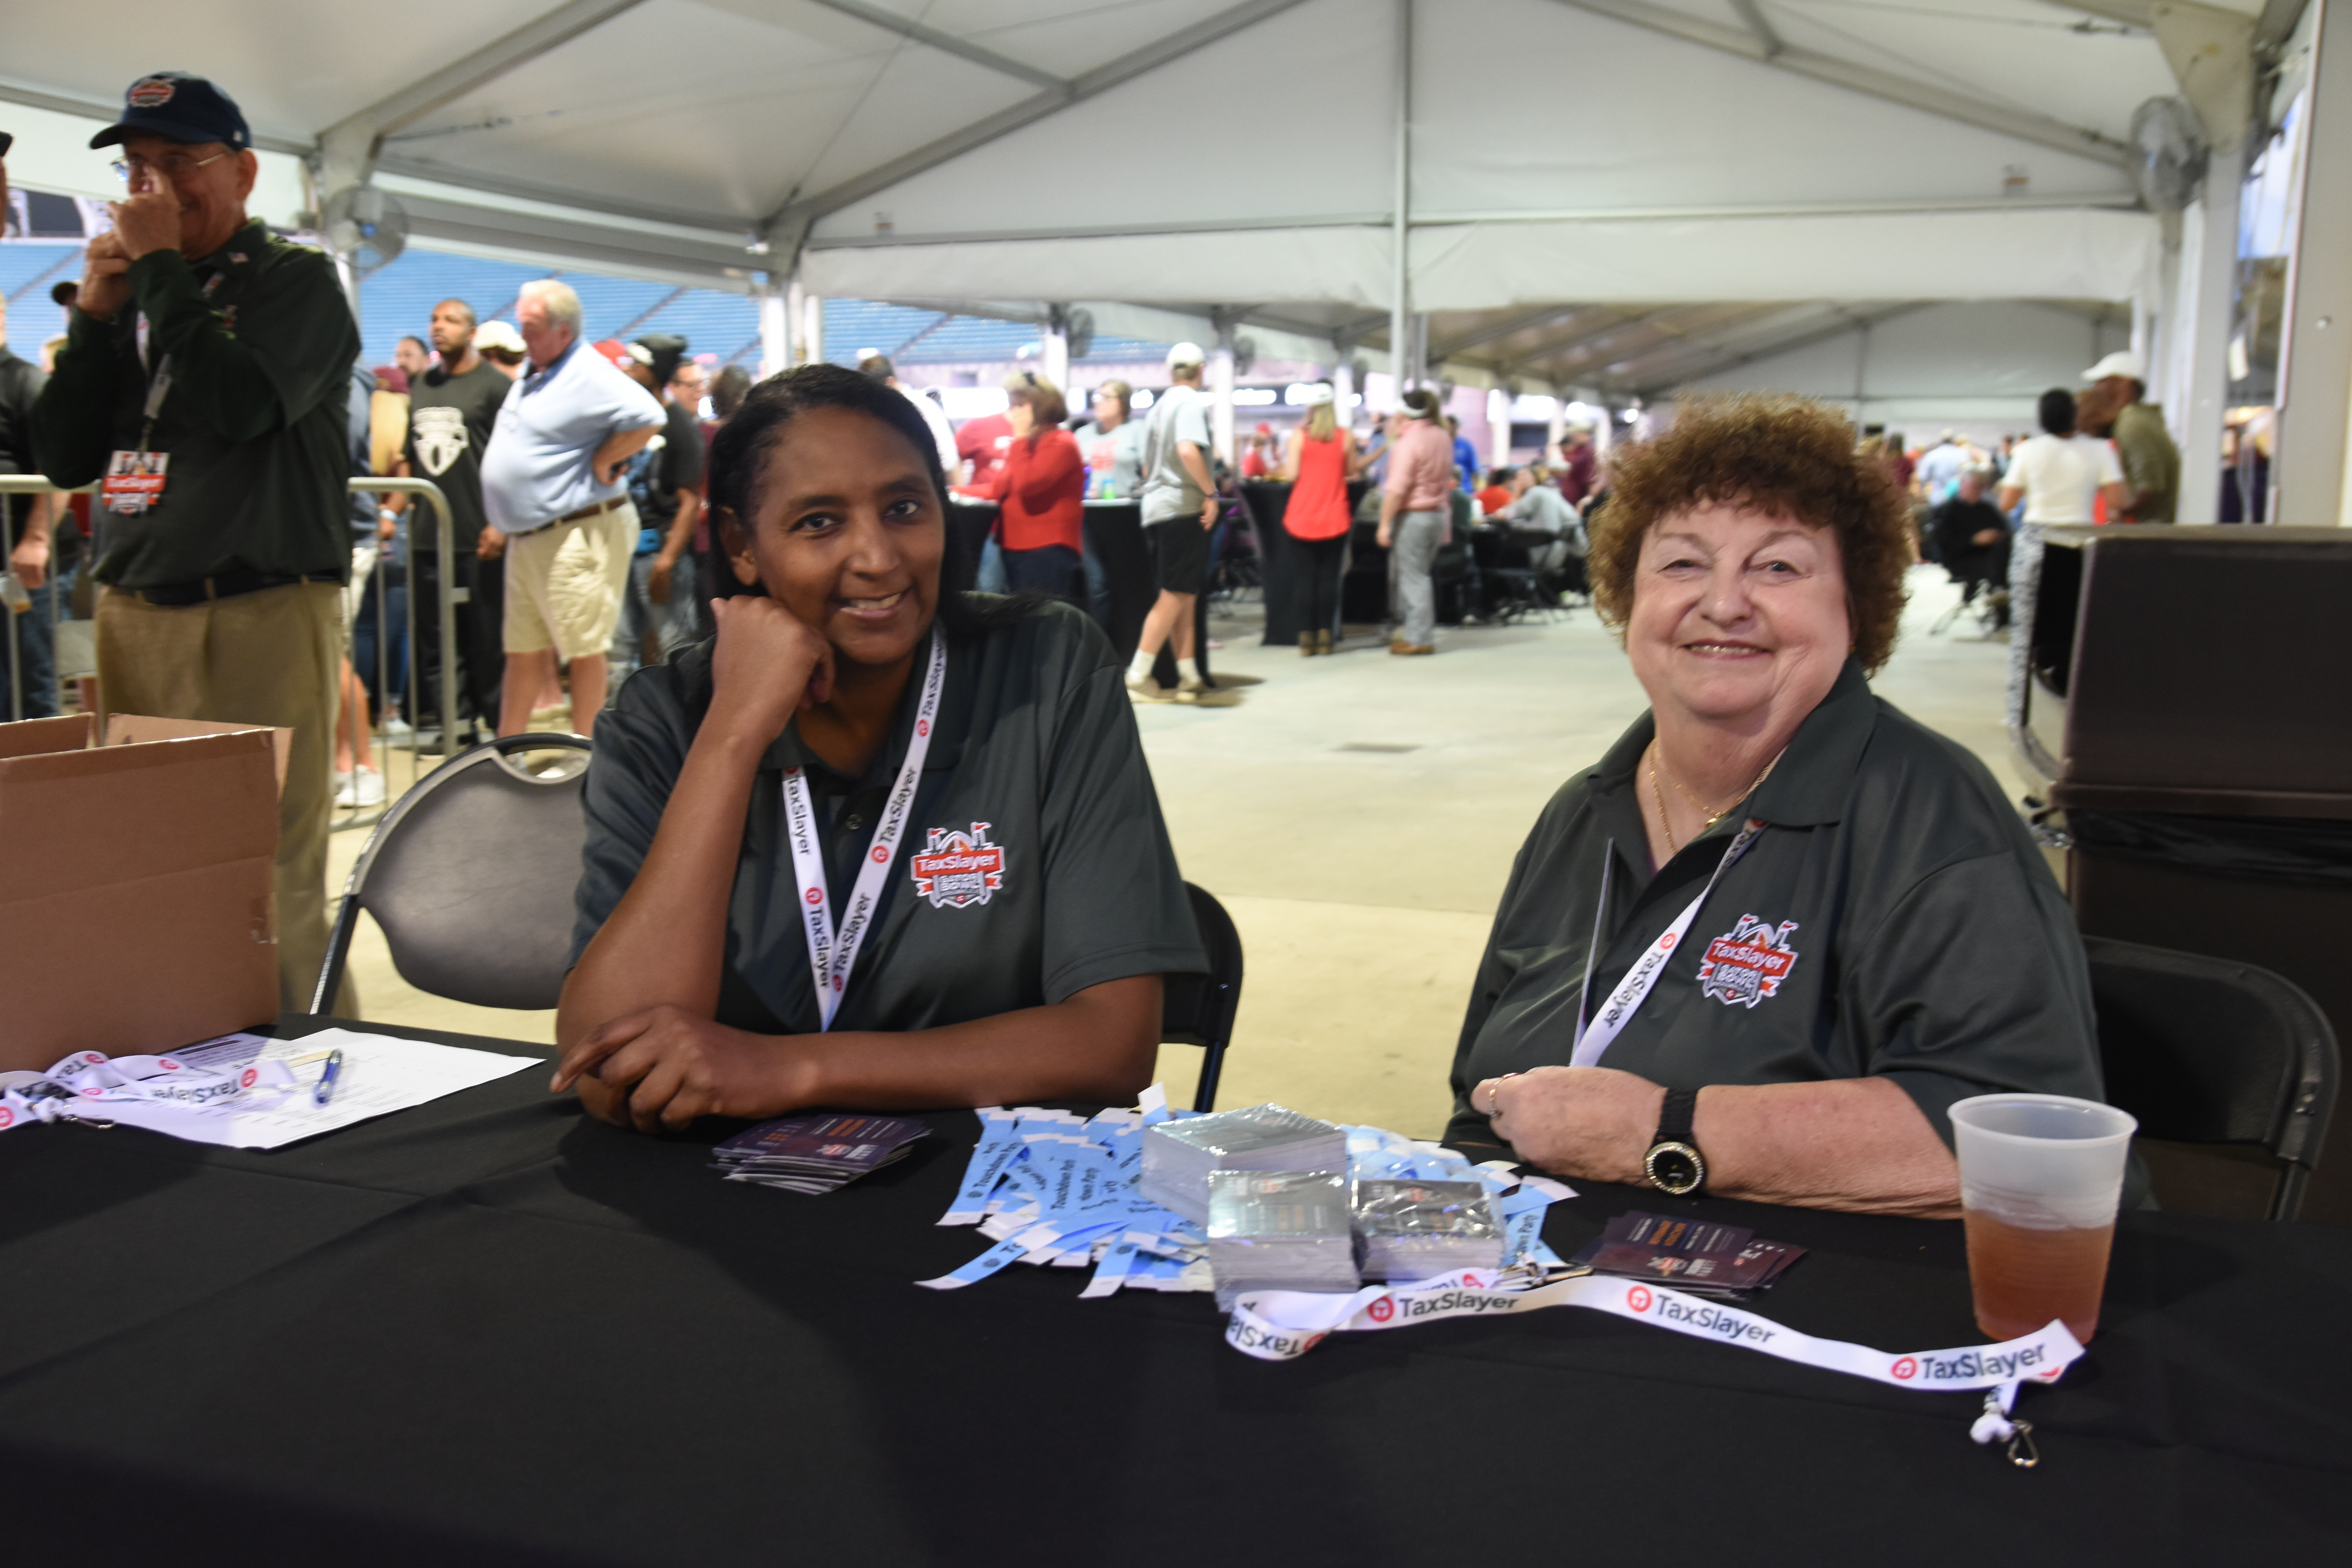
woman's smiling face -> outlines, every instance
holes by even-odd
[[[819,407],[791,418],[766,445],[749,536],[722,519],[731,562],[740,580],[760,582],[771,597],[828,640],[843,660],[884,667],[910,657],[935,618],[946,535],[944,511],[923,458],[899,431],[868,414],[844,407]]]
[[[1708,503],[1661,517],[1642,543],[1626,635],[1629,656],[1654,707],[1747,731],[1768,727],[1773,717],[1808,713],[1832,688],[1853,646],[1852,624],[1840,543],[1832,531],[1734,504]]]

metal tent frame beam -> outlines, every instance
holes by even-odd
[[[816,5],[944,53],[1046,89],[1066,94],[1072,85],[1065,79],[997,53],[910,17],[864,0],[813,0]]]
[[[1884,322],[1925,309],[1931,301],[1910,301],[1856,315],[1843,306],[1832,306],[1836,318],[1787,336],[1718,356],[1714,362],[1678,370],[1670,376],[1629,384],[1623,389],[1635,395],[1651,396],[1704,375],[1715,374],[1782,353],[1794,353],[1848,333],[1867,330]]]
[[[792,198],[762,226],[774,249],[788,256],[796,252],[809,227],[819,219],[1081,101],[1092,98],[1302,4],[1302,0],[1247,0],[1070,79],[1061,88],[1045,91],[812,195]]]
[[[26,83],[0,79],[0,100],[76,117],[97,119],[104,125],[119,121],[124,106],[119,101],[40,88]],[[255,131],[252,142],[257,149],[302,157],[314,150],[315,142],[308,138],[296,138]]]
[[[1759,64],[1890,101],[1909,109],[2053,148],[2126,171],[2132,163],[2130,148],[2097,132],[2011,106],[1994,103],[1920,79],[1864,66],[1837,57],[1783,45],[1776,48],[1748,28],[1727,26],[1640,0],[1557,0],[1558,4],[1755,61]]]
[[[328,152],[365,140],[370,159],[382,139],[445,105],[539,58],[637,5],[642,0],[569,0],[568,4],[446,65],[323,131],[319,139],[320,149]]]

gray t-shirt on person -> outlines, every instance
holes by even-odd
[[[1212,460],[1213,443],[1208,422],[1209,399],[1203,391],[1179,383],[1160,395],[1150,412],[1146,426],[1142,465],[1141,521],[1147,526],[1179,517],[1187,517],[1197,522],[1207,498],[1181,462],[1178,444],[1189,442],[1199,447],[1204,465]]]
[[[940,716],[908,826],[835,1023],[840,1029],[919,1030],[1062,1001],[1088,986],[1134,974],[1202,973],[1205,961],[1141,747],[1118,658],[1101,632],[1078,610],[1053,603],[979,636],[951,639]],[[789,765],[807,768],[836,912],[873,838],[875,818],[906,755],[920,689],[911,679],[887,740],[860,777],[845,777],[814,757],[790,726],[761,758],[729,907],[719,1022],[763,1034],[815,1032],[819,1021],[783,815],[781,777]],[[573,963],[631,885],[647,853],[711,692],[709,643],[637,673],[603,716],[583,798],[588,829],[577,900]],[[962,878],[951,889],[924,876],[929,852],[955,856]],[[973,891],[969,866],[976,855],[994,876]]]

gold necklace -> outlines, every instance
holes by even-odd
[[[1658,770],[1654,761],[1647,770],[1656,803],[1662,828],[1669,843],[1670,856],[1678,852],[1679,845],[1673,834],[1663,795],[1657,784]]]
[[[1719,810],[1712,810],[1685,788],[1668,772],[1667,780],[1685,800],[1706,817],[1702,832],[1711,830],[1736,806],[1749,797],[1776,766],[1785,749],[1764,766],[1764,768],[1735,801]],[[1653,761],[1649,770],[1654,796],[1656,800],[1662,825],[1672,849],[1678,849],[1667,816],[1663,795],[1656,785],[1662,754],[1654,740],[1649,752]]]

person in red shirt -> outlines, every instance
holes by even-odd
[[[965,482],[975,487],[992,482],[1005,458],[1013,435],[1009,413],[983,416],[968,421],[956,431],[957,454],[970,468]]]
[[[997,533],[1010,590],[1038,593],[1081,604],[1077,582],[1083,542],[1084,469],[1077,441],[1062,425],[1068,416],[1063,394],[1053,383],[1025,370],[1008,378],[1009,405],[1005,415],[1010,433],[999,464],[989,478],[961,488],[961,493],[1001,503]]]
[[[1516,500],[1516,493],[1510,485],[1516,471],[1508,468],[1499,468],[1489,470],[1486,484],[1475,497],[1482,516],[1493,516]]]
[[[1246,479],[1261,479],[1268,478],[1272,468],[1269,455],[1274,448],[1273,429],[1269,423],[1260,422],[1248,439],[1241,462],[1240,478]]]

